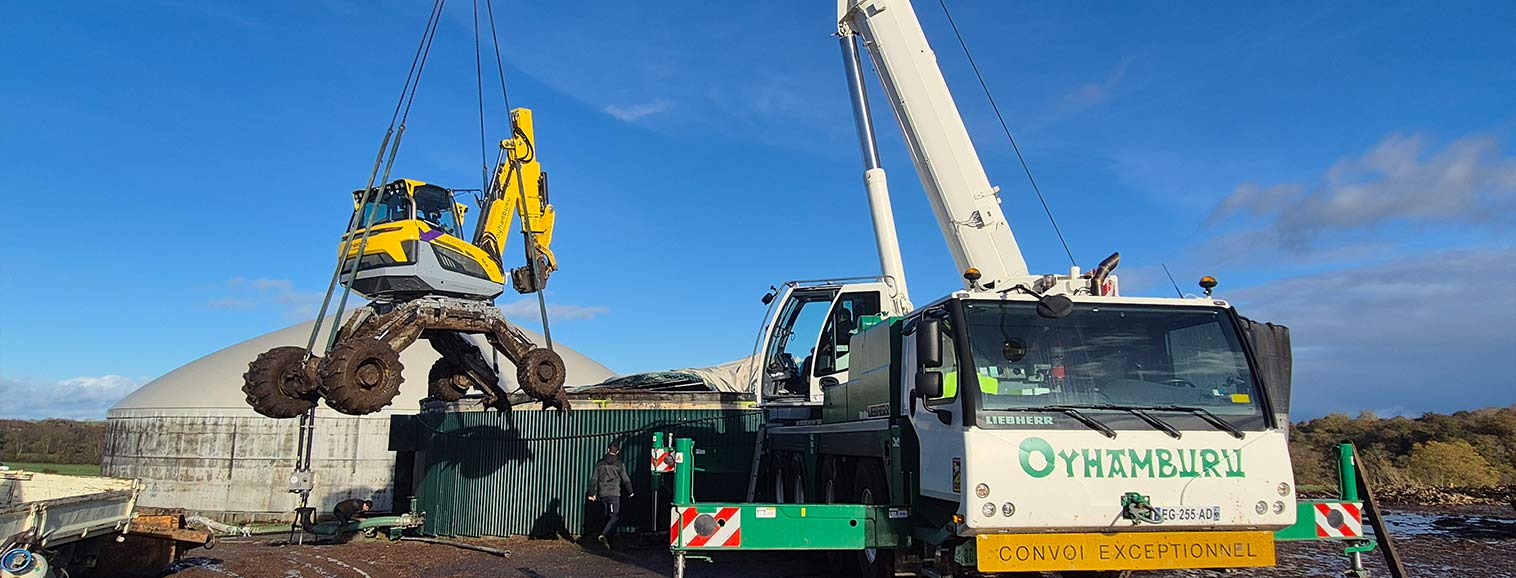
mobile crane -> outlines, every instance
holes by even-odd
[[[1202,298],[1155,298],[1119,296],[1114,253],[1090,273],[1031,275],[909,0],[839,0],[837,22],[883,273],[876,278],[791,282],[763,297],[771,309],[759,347],[758,400],[768,414],[748,500],[764,495],[774,504],[862,504],[875,510],[765,507],[704,510],[675,506],[670,538],[680,562],[688,551],[726,547],[847,550],[848,565],[867,578],[911,572],[937,576],[1009,572],[1123,572],[1136,569],[1265,566],[1274,564],[1273,532],[1296,522],[1296,495],[1286,440],[1289,382],[1287,329],[1246,320],[1227,302],[1212,296],[1210,281]],[[914,308],[908,295],[864,83],[861,52],[868,52],[964,285],[962,289]]]
[[[429,370],[429,394],[435,398],[454,402],[473,388],[485,393],[485,403],[499,406],[506,398],[492,366],[463,334],[483,334],[491,346],[517,367],[516,380],[525,393],[551,406],[567,408],[564,361],[550,349],[537,346],[503,316],[492,300],[503,292],[505,279],[502,249],[512,232],[513,218],[520,217],[528,264],[509,271],[513,289],[524,294],[541,291],[558,264],[550,247],[556,214],[549,201],[547,176],[536,156],[532,111],[518,108],[510,112],[514,135],[500,143],[500,155],[491,184],[478,201],[482,213],[469,242],[462,239],[466,205],[454,201],[454,190],[405,178],[368,190],[354,191],[353,223],[338,245],[342,283],[372,301],[346,320],[326,357],[309,356],[305,347],[281,346],[263,353],[250,363],[243,389],[249,404],[261,414],[279,419],[301,416],[323,398],[330,408],[352,416],[377,412],[397,397],[402,379],[399,353],[418,339],[427,339],[441,356]]]

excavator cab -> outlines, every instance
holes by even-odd
[[[347,283],[355,267],[358,275],[351,278],[351,288],[371,299],[402,299],[419,295],[443,295],[473,299],[492,299],[503,291],[504,278],[499,263],[482,249],[461,239],[462,217],[461,205],[454,202],[452,190],[415,180],[400,179],[372,191],[354,190],[355,208],[360,227],[344,238],[338,251],[347,259],[342,280]],[[365,244],[361,225],[372,219]]]

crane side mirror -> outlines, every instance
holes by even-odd
[[[778,289],[772,286],[771,286],[769,291],[762,296],[761,300],[762,304],[767,305],[771,304],[777,295]]]
[[[915,395],[922,398],[931,399],[942,397],[944,384],[944,377],[941,372],[929,371],[924,368],[918,368],[915,380]]]
[[[917,325],[916,348],[918,366],[922,368],[938,368],[942,366],[942,327],[940,319],[922,318]]]

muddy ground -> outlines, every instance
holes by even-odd
[[[672,561],[664,543],[654,538],[623,538],[612,553],[598,546],[551,540],[477,539],[466,542],[509,551],[508,557],[429,543],[359,540],[343,544],[294,546],[270,545],[270,537],[224,540],[212,550],[196,550],[167,574],[179,578],[402,578],[473,577],[558,578],[562,577],[633,578],[672,576]],[[1411,577],[1516,578],[1516,514],[1508,508],[1462,507],[1432,511],[1396,511],[1390,516],[1398,546]],[[833,576],[822,555],[805,553],[734,553],[716,556],[714,563],[692,561],[688,576],[734,578],[782,577],[803,578]],[[1230,572],[1225,575],[1238,578],[1267,577],[1340,576],[1346,565],[1340,546],[1326,543],[1280,543],[1277,567]],[[1175,571],[1138,574],[1154,578],[1218,576],[1210,571]],[[1364,556],[1373,576],[1388,576],[1377,551]]]

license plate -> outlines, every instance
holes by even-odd
[[[1276,565],[1273,533],[1252,531],[1217,531],[1213,532],[1130,532],[1106,534],[983,534],[976,537],[978,571],[985,572],[1063,571],[1076,570],[1125,570],[1256,567]]]
[[[1154,507],[1155,514],[1160,521],[1167,522],[1191,522],[1200,521],[1211,522],[1220,520],[1221,512],[1220,506],[1185,506],[1183,507]]]

